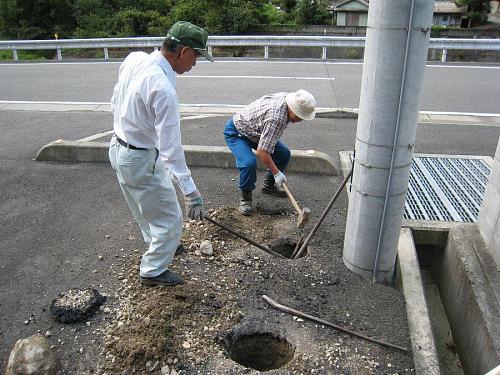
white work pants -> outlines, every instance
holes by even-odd
[[[142,258],[140,268],[140,275],[144,277],[154,277],[164,272],[172,261],[177,247],[180,245],[182,228],[182,212],[178,202],[174,186],[165,169],[162,161],[158,158],[157,149],[145,150],[134,150],[120,145],[113,136],[110,144],[109,153],[110,162],[117,175],[120,186],[130,209],[140,228],[145,241],[149,244],[149,248]]]

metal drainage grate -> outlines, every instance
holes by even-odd
[[[484,160],[479,159],[429,157],[414,157],[411,169],[409,187],[405,204],[404,219],[470,222],[476,222],[490,172],[490,168]]]
[[[482,159],[432,157],[420,157],[414,156],[411,169],[408,190],[405,204],[404,219],[470,222],[476,222],[491,170],[490,166]]]

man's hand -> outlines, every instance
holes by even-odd
[[[281,188],[283,185],[283,183],[287,181],[285,176],[281,171],[272,177],[274,177],[276,187],[277,187]]]
[[[189,219],[196,220],[202,220],[205,215],[204,209],[204,205],[202,197],[198,190],[196,190],[189,194],[184,197],[185,201],[185,207],[187,215]]]

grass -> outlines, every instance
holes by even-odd
[[[22,50],[18,50],[18,56],[19,60],[46,60],[46,57],[42,55],[43,52],[26,51]],[[13,53],[11,50],[0,50],[0,61],[12,61],[14,60]]]

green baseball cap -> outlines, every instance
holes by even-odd
[[[209,54],[207,50],[207,46],[208,34],[205,30],[189,22],[185,21],[178,21],[171,27],[166,37],[177,41],[183,45],[191,47],[208,60],[213,62],[213,58]]]

